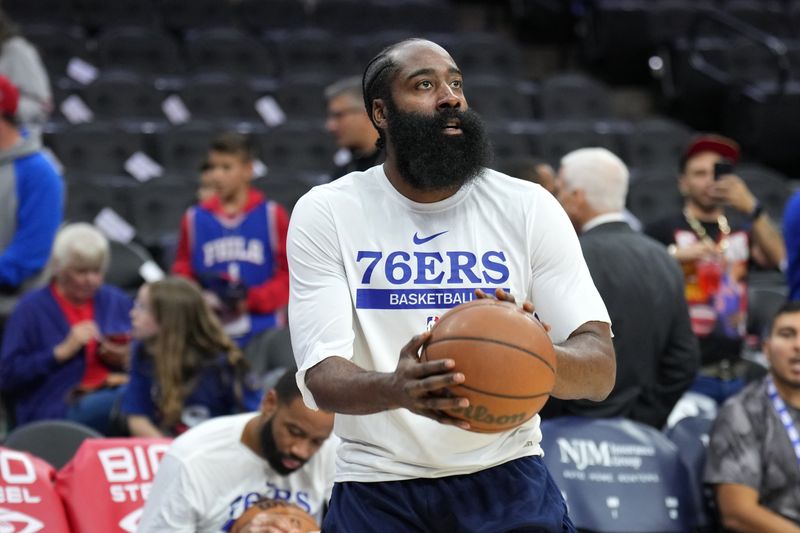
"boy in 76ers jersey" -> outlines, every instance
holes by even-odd
[[[266,198],[250,186],[253,173],[254,150],[247,136],[225,132],[211,143],[208,157],[215,193],[212,197],[190,208],[182,219],[180,240],[173,272],[196,280],[203,286],[206,297],[220,316],[227,332],[242,347],[256,334],[284,324],[284,309],[288,302],[288,269],[286,255],[288,216],[283,206]]]

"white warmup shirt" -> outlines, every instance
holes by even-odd
[[[335,468],[334,457],[338,439],[332,435],[311,459],[299,470],[285,477],[272,470],[267,461],[257,455],[240,441],[246,423],[256,415],[250,413],[214,418],[197,426],[176,439],[161,462],[154,482],[146,502],[138,533],[196,532],[219,533],[226,530],[253,503],[261,497],[289,500],[313,515],[321,524],[323,504],[330,499]]]
[[[394,372],[401,348],[451,307],[472,299],[476,287],[492,294],[498,286],[511,292],[519,303],[530,299],[541,319],[552,326],[550,337],[560,343],[586,321],[611,321],[590,276],[575,233],[566,214],[553,196],[539,186],[488,170],[449,199],[429,204],[415,203],[395,190],[380,165],[312,189],[294,206],[287,243],[291,278],[289,313],[294,351],[298,364],[298,383],[308,406],[316,409],[314,398],[305,385],[305,371],[329,356],[341,356],[367,370]],[[541,455],[538,415],[518,428],[497,434],[479,434],[443,425],[402,408],[370,415],[335,415],[335,432],[342,440],[337,453],[337,481],[381,481],[471,473],[524,456]]]

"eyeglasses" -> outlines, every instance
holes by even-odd
[[[338,121],[342,119],[346,116],[352,114],[360,113],[363,111],[362,108],[349,108],[344,110],[334,111],[330,111],[327,115],[327,119],[330,120]]]

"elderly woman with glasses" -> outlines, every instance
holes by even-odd
[[[120,386],[126,382],[129,353],[131,299],[118,288],[102,284],[110,259],[109,243],[98,230],[85,222],[65,226],[57,235],[51,253],[52,280],[49,285],[26,294],[14,310],[6,326],[0,358],[0,389],[12,409],[15,425],[21,425],[38,420],[68,418],[88,425],[107,434],[111,409],[121,392]]]

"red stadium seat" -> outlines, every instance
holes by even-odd
[[[55,487],[55,469],[45,461],[25,452],[0,447],[0,523],[3,531],[9,531],[67,533],[70,531],[64,509]]]
[[[137,529],[144,502],[147,497],[160,461],[170,444],[170,439],[119,438],[115,439],[93,439],[85,441],[72,460],[57,473],[56,487],[62,498],[73,533],[91,533],[101,531],[111,533],[134,533]]]

